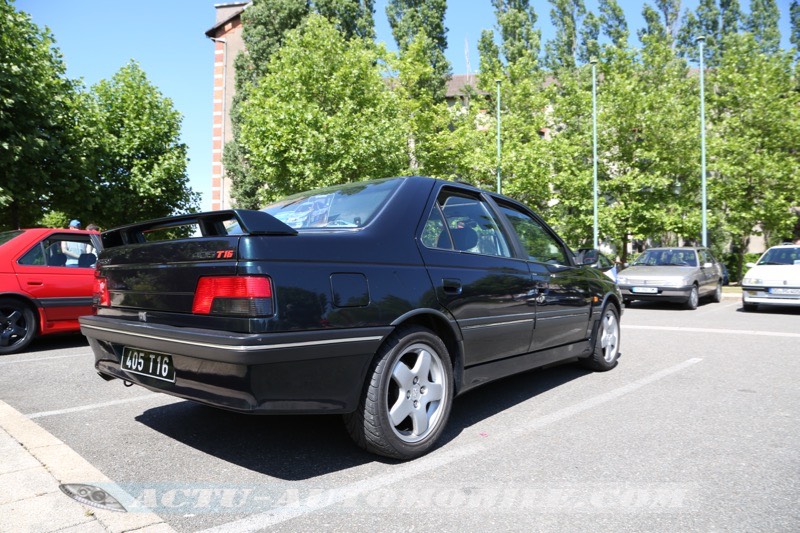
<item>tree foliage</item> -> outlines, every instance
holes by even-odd
[[[255,208],[267,201],[295,192],[315,187],[400,174],[407,168],[405,128],[398,112],[398,102],[383,80],[380,63],[376,63],[375,49],[360,40],[347,41],[330,22],[321,16],[312,14],[298,28],[287,33],[285,43],[269,62],[268,72],[251,91],[241,110],[242,118],[240,141],[249,155],[249,171],[244,178],[233,180],[234,195],[240,207]]]
[[[749,14],[741,9],[739,0],[702,0],[681,15],[679,0],[651,0],[643,5],[644,26],[637,29],[640,45],[634,48],[629,41],[630,30],[618,0],[599,0],[596,13],[586,9],[583,0],[549,0],[555,35],[542,52],[537,17],[530,0],[492,0],[497,23],[482,32],[478,45],[481,71],[477,88],[469,87],[447,106],[442,100],[446,72],[441,69],[445,43],[444,0],[391,0],[386,10],[400,53],[391,55],[370,43],[356,43],[340,25],[311,18],[283,36],[285,40],[246,89],[254,95],[243,108],[242,133],[236,139],[246,147],[248,172],[235,182],[240,205],[250,206],[302,188],[375,176],[414,173],[464,180],[494,190],[499,162],[503,192],[532,205],[576,247],[591,244],[593,187],[591,57],[597,57],[599,237],[623,258],[631,243],[681,244],[701,241],[699,81],[697,74],[697,36],[704,35],[710,230],[712,246],[721,251],[732,242],[739,247],[755,228],[761,227],[769,239],[788,238],[797,219],[786,206],[797,205],[798,155],[792,144],[800,126],[796,68],[792,57],[776,48],[777,18],[773,0],[752,0]],[[497,159],[497,84],[500,88],[501,160]],[[342,114],[359,124],[358,132],[348,128]],[[793,29],[798,25],[800,9],[793,5]]]
[[[87,99],[92,123],[90,127],[93,157],[81,187],[90,193],[82,206],[75,206],[75,212],[107,228],[135,221],[160,217],[196,210],[198,199],[188,186],[188,178],[186,174],[187,148],[180,140],[181,117],[170,99],[163,96],[157,88],[149,82],[145,73],[137,63],[131,62],[124,66],[109,80],[104,80],[93,86]]]
[[[447,6],[446,0],[388,0],[386,12],[393,36],[399,48],[401,55],[414,43],[418,36],[423,35],[432,43],[427,46],[428,62],[432,67],[434,74],[427,89],[436,101],[440,102],[444,100],[446,83],[450,76],[450,65],[445,56],[447,45],[446,35],[447,29],[444,23],[445,13]]]
[[[76,84],[65,78],[65,67],[50,32],[37,27],[27,14],[16,11],[8,0],[0,0],[0,177],[0,229],[34,225],[44,212],[58,204],[59,199],[81,193],[76,178],[80,169],[80,140],[76,126],[76,101],[78,94]]]

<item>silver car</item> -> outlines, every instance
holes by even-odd
[[[706,248],[684,247],[674,248],[652,248],[645,251],[627,268],[621,271],[618,276],[618,284],[625,303],[635,300],[659,301],[683,303],[688,309],[696,309],[701,297],[709,296],[715,303],[721,301],[723,277],[721,265]]]

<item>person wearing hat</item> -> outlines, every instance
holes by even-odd
[[[70,266],[77,265],[81,254],[85,252],[85,244],[79,242],[66,240],[62,240],[61,245],[62,253],[64,253],[67,257],[66,265]],[[69,230],[81,230],[81,221],[74,219],[69,222]]]

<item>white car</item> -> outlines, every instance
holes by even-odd
[[[756,311],[759,305],[800,306],[800,244],[785,244],[772,247],[765,252],[755,264],[747,263],[748,270],[742,281],[742,303],[744,311]]]

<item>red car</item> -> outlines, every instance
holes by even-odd
[[[99,234],[93,231],[41,228],[0,232],[0,355],[18,352],[25,349],[36,335],[79,331],[78,316],[92,314],[92,293]]]

